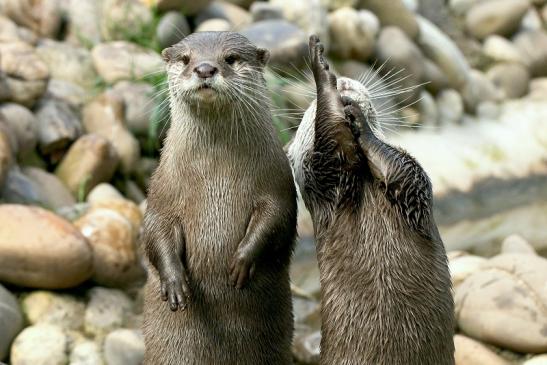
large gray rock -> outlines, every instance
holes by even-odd
[[[547,337],[545,333],[547,326],[547,314],[545,310],[547,303],[547,292],[545,288],[545,277],[547,277],[547,260],[537,256],[517,254],[502,254],[487,261],[480,270],[472,274],[457,288],[455,296],[457,320],[459,326],[463,332],[476,339],[518,352],[531,353],[543,353],[547,351]]]
[[[11,365],[66,365],[68,361],[67,351],[68,349],[68,338],[61,328],[53,325],[38,325],[25,328],[17,337],[14,342],[11,351]]]
[[[342,59],[355,59],[363,61],[367,60],[373,51],[380,25],[378,19],[372,12],[365,10],[358,11],[352,8],[346,7],[337,10],[329,14],[328,20],[331,42],[331,46],[330,50],[332,54]]]
[[[539,31],[531,31],[519,33],[515,38],[514,43],[523,55],[531,73],[531,75],[535,77],[547,75],[547,32],[541,30]]]
[[[253,22],[256,22],[266,20],[280,19],[283,18],[283,11],[281,7],[276,5],[271,4],[268,2],[253,2],[249,10],[253,18]]]
[[[506,36],[513,34],[518,28],[523,17],[526,13],[529,7],[529,0],[491,0],[478,3],[470,9],[466,16],[466,27],[468,32],[479,39],[483,39],[490,35],[495,34]]]
[[[153,20],[152,14],[149,8],[139,0],[101,0],[102,10],[100,20],[100,27],[102,39],[107,41],[120,40],[126,40],[143,37],[152,35],[148,33],[152,26]]]
[[[454,335],[455,357],[456,364],[460,365],[509,365],[509,363],[494,352],[479,342],[462,335]]]
[[[124,99],[114,92],[108,91],[95,98],[91,103],[86,105],[83,111],[83,124],[87,132],[103,136],[111,143],[120,159],[120,165],[123,173],[133,172],[140,157],[140,147],[136,138],[126,129]]]
[[[44,99],[39,104],[36,111],[36,118],[38,122],[38,140],[41,153],[51,158],[54,162],[58,162],[60,158],[69,146],[81,135],[83,131],[78,114],[66,103],[60,100],[50,99]]]
[[[22,299],[22,306],[26,319],[30,325],[45,324],[49,324],[58,326],[66,330],[80,330],[83,328],[85,309],[85,303],[68,294],[61,294],[45,291],[34,291]]]
[[[224,1],[215,1],[209,5],[209,6],[199,13],[199,14],[196,18],[196,23],[199,24],[210,19],[223,19],[229,22],[232,30],[239,30],[251,24],[252,20],[250,13],[238,6]]]
[[[34,183],[37,188],[40,198],[40,200],[44,206],[50,209],[58,209],[66,206],[70,206],[76,203],[76,201],[68,189],[55,175],[38,168],[30,167],[23,168],[23,174]]]
[[[91,95],[87,92],[80,86],[73,83],[62,80],[54,79],[49,79],[48,85],[45,97],[51,99],[58,100],[69,105],[74,110],[80,110],[84,103],[89,99]]]
[[[87,241],[74,226],[67,221],[42,208],[5,204],[0,206],[0,219],[3,223],[3,228],[0,232],[0,281],[26,287],[56,289],[69,288],[77,285],[88,279],[92,272],[92,251]]]
[[[62,19],[60,4],[59,0],[2,0],[2,12],[18,24],[25,27],[42,36],[52,38],[56,37],[61,27]]]
[[[37,121],[36,119],[30,110],[18,104],[12,103],[3,103],[0,107],[0,112],[3,116],[5,121],[9,127],[11,131],[13,131],[17,139],[18,151],[19,157],[23,157],[34,151],[37,141]]]
[[[424,58],[420,50],[404,32],[396,27],[386,27],[381,30],[376,49],[376,56],[380,62],[385,63],[384,69],[392,74],[398,72],[395,78],[389,81],[402,80],[393,85],[396,89],[411,89],[399,97],[411,102],[418,100],[420,91],[419,84],[425,79]]]
[[[37,55],[47,64],[51,77],[56,79],[68,81],[88,89],[92,88],[95,84],[97,80],[97,74],[94,68],[90,51],[84,48],[70,45],[69,43],[56,41],[48,39],[45,39],[40,41],[36,49]]]
[[[79,342],[75,345],[70,354],[69,363],[71,365],[105,365],[102,356],[101,351],[97,343],[89,340],[86,340]]]
[[[417,42],[426,56],[436,63],[438,67],[442,70],[453,88],[458,89],[464,86],[469,76],[469,65],[461,52],[451,39],[443,33],[440,29],[427,19],[418,16],[418,23],[420,27],[420,31]]]
[[[153,51],[141,47],[135,44],[124,41],[116,41],[112,42],[102,43],[95,46],[92,51],[92,56],[95,68],[101,77],[107,82],[112,83],[122,80],[142,79],[146,76],[152,75],[164,69],[164,64],[160,55]]]
[[[129,130],[133,133],[140,136],[147,136],[149,132],[150,122],[152,117],[154,104],[155,103],[154,96],[156,92],[153,86],[147,83],[138,83],[125,81],[121,81],[115,85],[113,89],[114,93],[119,95],[123,101],[125,106],[125,121]]]
[[[97,134],[87,134],[80,138],[72,145],[55,171],[56,175],[69,189],[75,197],[84,197],[95,186],[102,182],[110,181],[120,160],[115,150],[107,139]]]
[[[0,43],[0,67],[3,72],[2,86],[3,90],[0,99],[13,101],[27,106],[31,106],[42,96],[46,89],[49,72],[47,65],[37,56],[33,47],[23,42],[11,42],[9,43]]]
[[[3,331],[0,331],[0,361],[5,359],[9,352],[10,346],[14,338],[23,328],[23,317],[16,298],[0,284],[0,327]]]
[[[48,197],[44,197],[41,193],[40,187],[24,174],[23,174],[18,167],[12,167],[9,171],[5,179],[4,184],[1,190],[1,195],[4,202],[8,203],[30,205],[38,205],[47,206],[45,201]]]
[[[102,0],[68,0],[69,2],[67,14],[69,20],[68,27],[68,39],[71,43],[89,47],[100,43],[102,39],[100,25],[101,14],[102,10],[101,8]]]
[[[112,332],[105,338],[104,347],[104,355],[107,365],[141,365],[144,358],[144,353],[145,347],[143,338],[140,331],[125,329],[120,329]]]
[[[301,0],[297,1],[287,0],[271,0],[270,3],[281,8],[284,18],[294,24],[295,24],[307,34],[314,34],[318,35],[325,47],[328,49],[330,44],[328,27],[324,26],[328,23],[326,8],[322,5],[322,0]]]
[[[156,37],[161,47],[165,48],[177,43],[188,35],[191,31],[187,20],[179,11],[169,11],[161,17],[156,29]]]
[[[269,65],[277,71],[282,70],[294,71],[294,67],[299,67],[303,65],[308,53],[308,40],[306,34],[300,29],[294,25],[284,20],[270,20],[255,23],[240,32],[259,47],[265,48],[269,50],[271,55]]]
[[[382,0],[360,0],[360,5],[376,14],[380,20],[382,26],[387,26],[392,25],[401,28],[410,38],[415,39],[418,35],[420,31],[415,15],[409,10],[401,0],[392,0],[388,1]]]
[[[501,63],[495,65],[488,70],[487,76],[492,82],[495,85],[503,92],[505,97],[510,99],[522,97],[527,93],[529,89],[530,75],[526,67],[521,64],[513,63]]]
[[[497,102],[501,100],[503,96],[502,92],[499,91],[493,81],[482,72],[478,70],[472,69],[467,83],[464,87],[461,92],[466,109],[472,112],[476,111],[478,105],[485,102]]]
[[[124,326],[133,307],[131,300],[124,292],[114,289],[108,289],[99,287],[95,287],[88,292],[89,302],[85,314],[85,320],[84,325],[86,334],[97,337],[103,337],[114,330]]]

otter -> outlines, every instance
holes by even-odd
[[[293,330],[292,302],[289,277],[289,266],[296,235],[296,190],[289,162],[274,129],[263,74],[269,55],[267,50],[258,48],[243,36],[232,32],[203,32],[189,35],[180,42],[162,52],[167,69],[172,121],[161,153],[159,165],[151,180],[143,226],[142,240],[149,273],[145,289],[143,330],[146,347],[144,365],[202,364],[245,365],[277,365],[292,364],[291,346]]]
[[[428,177],[416,160],[403,151],[384,142],[380,133],[375,110],[365,87],[352,79],[338,78],[331,72],[323,54],[324,50],[317,36],[310,37],[310,58],[318,97],[307,110],[289,148],[289,155],[301,195],[312,216],[317,244],[317,255],[320,273],[322,313],[322,334],[320,363],[326,365],[454,365],[453,322],[453,302],[446,253],[432,214],[432,188]]]

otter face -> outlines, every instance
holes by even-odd
[[[268,50],[258,48],[242,35],[231,32],[199,32],[190,35],[177,44],[164,50],[161,54],[165,60],[171,94],[177,101],[189,104],[205,104],[237,101],[241,93],[246,93],[250,90],[257,88],[249,86],[263,79],[262,71],[269,57]]]
[[[316,100],[314,100],[308,108],[304,115],[293,140],[288,149],[288,154],[298,186],[303,187],[305,184],[305,177],[304,162],[313,151],[313,147],[315,134],[315,128]],[[345,77],[339,77],[337,80],[337,88],[341,96],[346,96],[356,101],[359,105],[372,129],[378,137],[382,137],[382,133],[376,118],[376,112],[374,108],[367,88],[361,82]]]

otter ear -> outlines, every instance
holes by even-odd
[[[167,47],[169,48],[165,48],[161,53],[162,57],[165,62],[169,62],[173,60],[175,56],[175,51],[176,51],[174,47]]]
[[[265,66],[267,63],[270,57],[270,52],[266,49],[262,48],[258,48],[257,51],[257,60],[261,66]]]

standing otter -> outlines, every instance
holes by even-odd
[[[356,81],[344,78],[336,79],[323,57],[323,47],[313,35],[310,39],[310,58],[317,89],[317,101],[306,112],[288,152],[302,196],[312,215],[317,243],[317,252],[322,290],[322,318],[321,365],[454,365],[453,324],[453,302],[446,253],[432,215],[432,192],[429,179],[418,163],[409,155],[383,142],[377,135],[376,114],[365,87]]]
[[[263,70],[269,55],[266,50],[258,48],[243,36],[230,32],[205,32],[192,34],[162,53],[167,65],[172,121],[161,156],[159,165],[151,180],[143,232],[143,243],[149,264],[149,276],[145,291],[144,322],[143,326],[146,348],[144,363],[148,365],[204,364],[243,365],[283,365],[292,363],[291,346],[293,327],[292,304],[288,269],[296,233],[296,192],[289,162],[275,133],[265,91]]]

